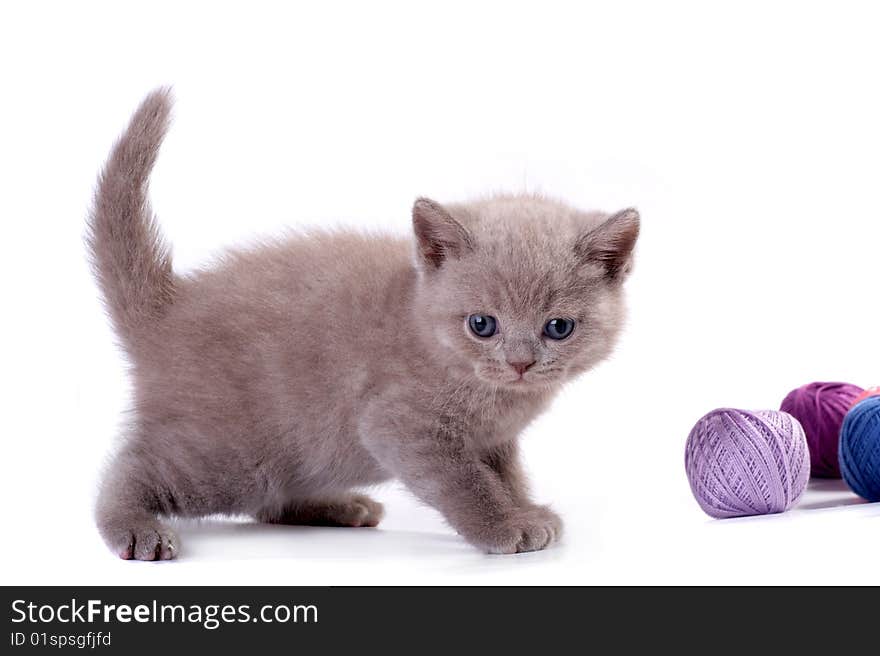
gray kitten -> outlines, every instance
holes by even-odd
[[[639,215],[632,208],[613,215],[580,212],[560,203],[533,196],[503,196],[467,204],[441,205],[425,198],[414,202],[415,255],[410,240],[345,232],[313,232],[225,254],[215,268],[177,275],[147,201],[148,178],[169,120],[170,98],[165,89],[147,96],[113,150],[98,185],[89,225],[89,247],[109,314],[133,367],[134,410],[124,443],[106,473],[97,504],[97,525],[110,550],[125,559],[154,560],[175,558],[180,544],[159,516],[197,517],[217,513],[246,514],[268,523],[376,527],[384,513],[381,504],[351,490],[399,477],[418,498],[436,508],[467,541],[490,553],[512,553],[543,549],[560,537],[561,521],[551,510],[531,502],[518,455],[517,434],[544,409],[562,384],[606,358],[616,341],[624,315],[622,288],[639,230]]]

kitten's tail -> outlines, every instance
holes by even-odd
[[[106,306],[119,336],[127,345],[131,345],[137,335],[160,317],[175,295],[170,252],[161,235],[147,198],[148,178],[169,123],[171,101],[169,89],[160,88],[148,95],[134,114],[126,130],[116,143],[99,178],[92,211],[89,216],[87,241],[91,254],[93,268],[103,293]]]

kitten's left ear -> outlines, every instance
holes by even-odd
[[[450,256],[457,257],[472,248],[472,240],[468,231],[440,204],[427,198],[420,198],[415,201],[412,211],[412,219],[420,260],[429,269],[439,269]]]
[[[630,208],[616,213],[601,224],[579,238],[575,246],[575,251],[584,262],[601,266],[604,271],[605,278],[609,280],[620,280],[628,273],[631,266],[632,253],[640,232],[640,217],[637,210]]]

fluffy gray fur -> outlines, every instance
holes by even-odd
[[[562,384],[606,358],[616,341],[624,317],[623,286],[639,230],[639,214],[630,209],[611,215],[583,212],[541,197],[508,195],[466,204],[441,205],[428,199],[416,200],[412,213],[415,241],[343,231],[310,233],[224,254],[216,267],[177,275],[147,201],[148,178],[169,120],[170,98],[166,89],[147,96],[113,150],[98,184],[88,239],[95,270],[113,325],[131,361],[134,387],[133,419],[102,484],[96,510],[98,529],[112,551],[124,559],[171,559],[180,546],[162,516],[197,517],[217,513],[246,514],[268,523],[377,526],[383,514],[382,505],[352,490],[398,477],[423,502],[435,507],[466,540],[489,553],[511,553],[542,549],[558,539],[562,525],[555,512],[531,502],[517,450],[517,434],[544,409]],[[473,312],[497,317],[498,333],[488,339],[475,336],[466,321]],[[541,332],[548,319],[573,318],[576,328],[566,340],[551,340]]]

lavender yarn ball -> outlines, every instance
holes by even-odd
[[[867,500],[873,502],[880,501],[880,396],[870,396],[853,407],[846,417],[841,430],[840,455],[840,465],[844,480],[855,493]]]
[[[780,410],[793,415],[801,424],[805,432],[811,460],[811,475],[815,477],[828,478],[841,478],[838,453],[841,427],[845,417],[855,399],[864,392],[862,388],[851,384],[831,382],[827,383],[815,382],[798,388],[789,393],[782,402]]]
[[[723,518],[784,512],[796,503],[804,492],[810,474],[810,459],[804,430],[796,419],[787,413],[768,410],[753,412],[727,408],[713,410],[698,421],[688,437],[685,452],[685,467],[692,491],[701,508],[712,517]]]

